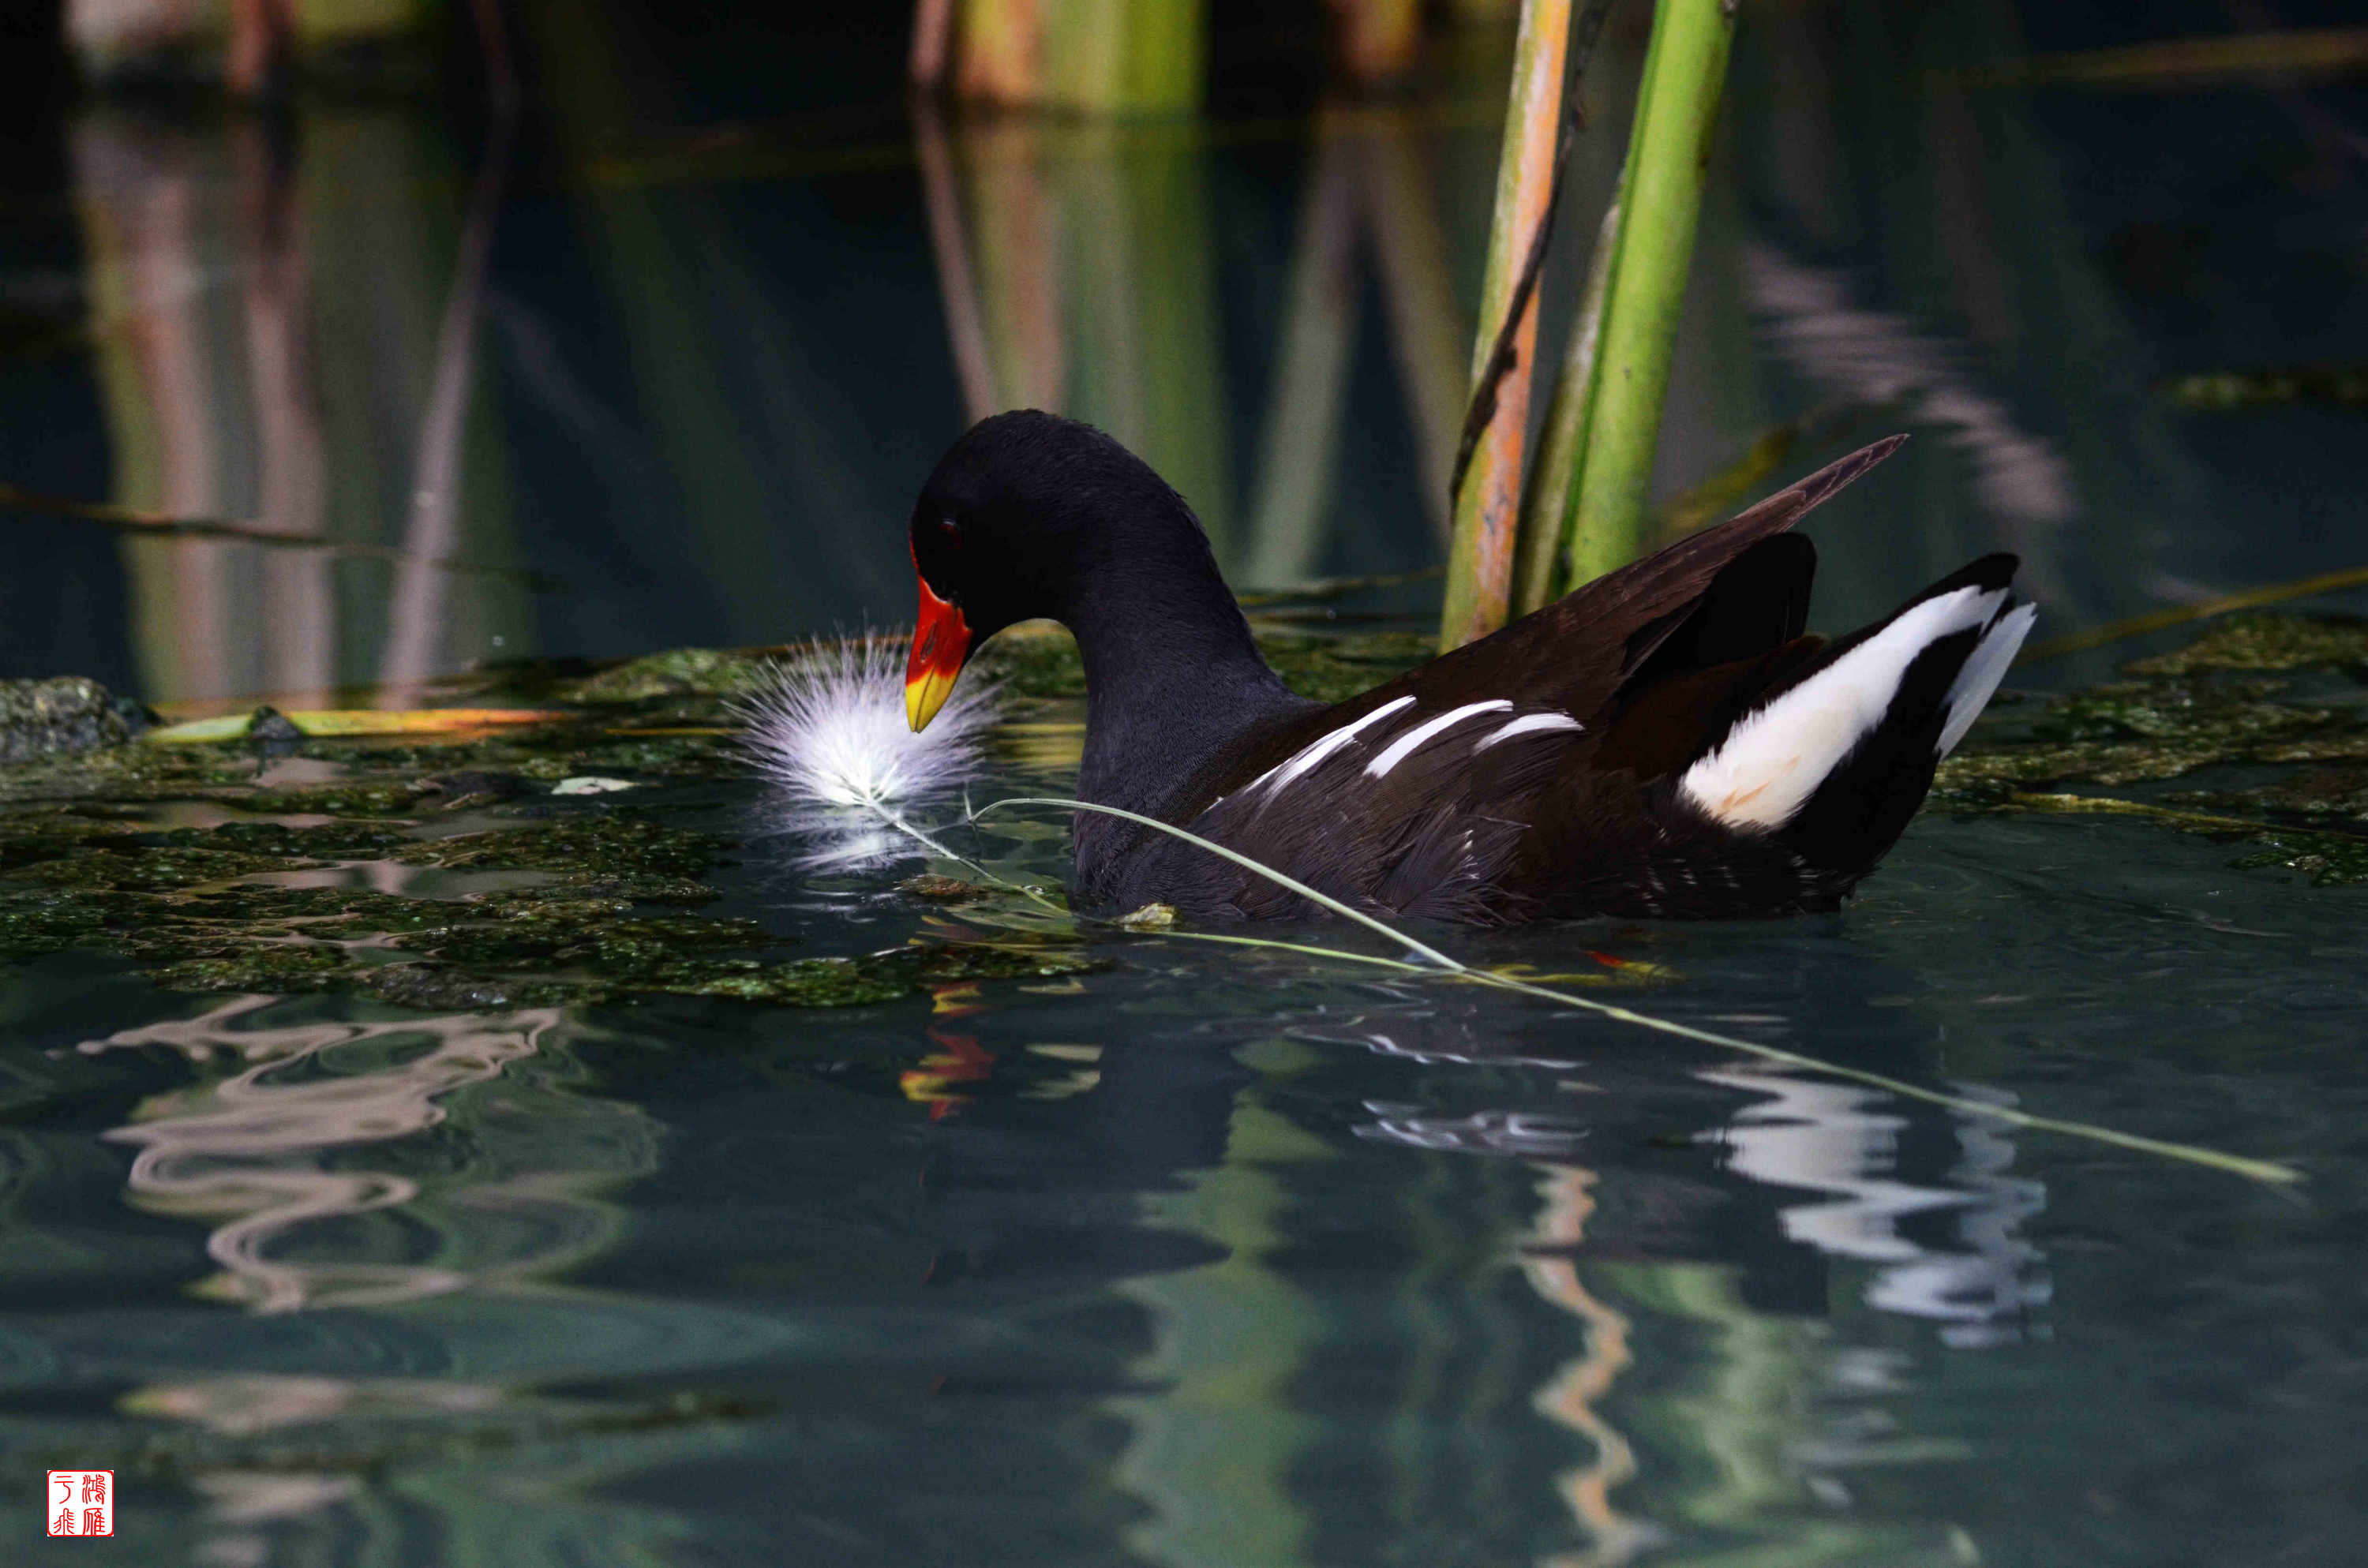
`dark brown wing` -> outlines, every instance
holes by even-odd
[[[1529,831],[1530,799],[1572,770],[1594,737],[1559,711],[1488,699],[1437,712],[1407,696],[1318,737],[1290,757],[1213,802],[1190,824],[1192,830],[1358,906],[1426,917],[1488,923],[1529,915],[1501,908],[1504,873]],[[1300,912],[1297,897],[1255,873],[1205,862],[1188,902],[1203,913],[1261,916]]]
[[[1757,542],[1791,528],[1803,516],[1889,456],[1907,438],[1897,435],[1860,449],[1717,526],[1679,540],[1647,557],[1585,585],[1562,599],[1474,643],[1453,652],[1367,695],[1383,700],[1408,689],[1444,704],[1459,695],[1516,695],[1524,702],[1550,705],[1584,720],[1595,715],[1668,634],[1676,631],[1721,570]]]
[[[1582,586],[1565,597],[1483,639],[1333,707],[1314,710],[1288,724],[1244,736],[1207,762],[1175,800],[1187,817],[1334,730],[1400,697],[1413,696],[1423,711],[1442,713],[1468,701],[1509,698],[1523,710],[1556,710],[1597,727],[1610,700],[1670,638],[1682,631],[1722,571],[1760,543],[1784,532],[1813,508],[1894,452],[1907,437],[1896,435],[1859,449],[1719,524]],[[1721,650],[1717,662],[1770,649],[1798,634],[1797,611],[1805,608],[1805,579],[1783,604],[1760,648]]]

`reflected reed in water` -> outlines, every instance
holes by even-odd
[[[274,999],[245,996],[187,1020],[135,1027],[81,1046],[88,1053],[164,1047],[201,1064],[225,1059],[245,1064],[231,1075],[149,1100],[135,1121],[107,1135],[140,1149],[126,1183],[136,1206],[211,1223],[206,1252],[225,1272],[199,1290],[265,1312],[399,1302],[555,1273],[613,1244],[622,1213],[589,1196],[598,1187],[655,1167],[655,1130],[633,1109],[552,1090],[571,1074],[545,1038],[568,1027],[560,1010],[384,1022],[262,1023]],[[354,1169],[349,1155],[375,1145],[395,1145],[432,1131],[440,1158],[422,1168],[416,1144],[398,1159],[404,1170]]]

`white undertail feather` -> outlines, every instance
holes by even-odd
[[[796,649],[774,666],[772,683],[738,705],[746,728],[744,746],[762,776],[783,796],[790,810],[781,825],[816,839],[804,859],[809,866],[855,864],[914,852],[914,841],[887,824],[907,804],[954,794],[978,771],[985,734],[998,716],[998,695],[992,683],[973,678],[959,685],[926,731],[913,734],[906,720],[904,689],[908,635],[868,635]]]
[[[2024,605],[2004,614],[1984,635],[1947,693],[1949,717],[1937,746],[1943,759],[1953,752],[1995,692],[2021,648],[2037,616],[2036,605]]]
[[[1881,724],[1907,669],[1924,650],[1941,638],[1978,628],[1988,628],[1948,693],[1949,716],[1937,751],[1945,756],[1994,690],[2033,618],[2032,606],[2000,617],[2009,591],[1967,586],[1918,603],[1825,669],[1738,722],[1717,748],[1690,767],[1679,781],[1679,793],[1694,807],[1732,829],[1769,831],[1788,823],[1862,741]]]

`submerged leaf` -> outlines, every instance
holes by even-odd
[[[434,710],[298,710],[270,715],[290,724],[302,736],[342,737],[379,735],[466,734],[495,729],[543,723],[570,717],[564,713],[537,710],[482,709],[441,709]],[[256,713],[190,721],[150,730],[142,737],[150,742],[171,744],[220,743],[245,738],[256,729]]]

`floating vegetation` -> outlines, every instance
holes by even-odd
[[[1261,650],[1292,690],[1319,701],[1337,702],[1356,695],[1437,654],[1436,639],[1402,632],[1373,632],[1341,635],[1303,634],[1268,631],[1258,638]]]
[[[256,885],[233,880],[287,863],[166,848],[143,852],[62,846],[61,857],[6,873],[19,887],[0,891],[0,957],[22,958],[78,949],[144,963],[149,983],[170,991],[281,994],[351,990],[396,1005],[442,1011],[576,1004],[620,1005],[663,996],[709,996],[797,1006],[834,1006],[892,1001],[945,983],[1076,974],[1108,967],[1072,941],[1039,935],[986,941],[929,941],[858,958],[782,959],[788,942],[751,921],[643,911],[639,906],[669,898],[701,903],[716,895],[700,883],[596,869],[581,878],[456,899],[414,898],[359,889]],[[97,864],[103,870],[42,875]],[[192,881],[229,882],[192,892]]]
[[[2252,836],[2264,849],[2233,862],[2239,869],[2283,868],[2308,875],[2314,887],[2332,887],[2368,883],[2368,835],[2351,836],[2295,830],[2269,830]]]
[[[908,897],[927,903],[950,905],[996,901],[1004,896],[1002,891],[987,885],[944,875],[925,874],[909,878],[896,884],[896,890]]]
[[[647,787],[746,780],[731,710],[775,655],[679,651],[585,677],[516,671],[517,691],[573,705],[519,727],[199,745],[132,744],[138,714],[89,682],[44,682],[48,699],[12,689],[59,744],[24,746],[0,771],[0,960],[77,951],[126,961],[164,990],[276,994],[341,990],[399,1006],[443,1011],[707,997],[799,1007],[889,1003],[952,983],[1069,977],[1107,964],[1060,923],[1002,918],[1012,891],[938,875],[907,878],[893,891],[915,907],[979,912],[985,926],[943,927],[909,945],[853,958],[800,956],[757,923],[700,913],[723,895],[713,878],[743,851],[733,835],[691,818],[680,790],[561,798],[559,781],[589,777]],[[2241,849],[2238,868],[2292,870],[2319,887],[2368,883],[2368,707],[2350,694],[2368,678],[2368,621],[2248,614],[2213,623],[2184,649],[2129,665],[2122,680],[2050,701],[2001,708],[1941,772],[1934,804],[1956,812],[2121,812]],[[1424,660],[1431,640],[1418,633],[1265,627],[1260,644],[1292,687],[1321,700],[1350,696]],[[1058,702],[1083,688],[1073,642],[1052,634],[1000,639],[991,648],[1013,699]],[[2231,765],[2245,774],[2141,801],[2112,793]]]
[[[2358,702],[2328,695],[2322,679],[2317,700],[2296,700],[2294,678],[2311,671],[2334,671],[2353,683],[2368,684],[2368,620],[2251,613],[2214,622],[2184,649],[2125,665],[2125,679],[2056,699],[2036,712],[2005,709],[1940,769],[1932,800],[1937,808],[1964,812],[2113,812],[2146,816],[2181,833],[2260,847],[2234,864],[2240,869],[2284,868],[2304,872],[2319,888],[2368,882],[2368,768],[2332,768],[2297,775],[2285,773],[2239,788],[2173,793],[2159,803],[2062,791],[2065,785],[2112,790],[2177,778],[2210,767],[2241,765],[2254,770],[2368,759],[2368,716]]]
[[[456,835],[415,844],[395,858],[406,864],[457,869],[519,869],[573,871],[597,865],[609,877],[696,878],[722,858],[727,842],[717,835],[672,827],[646,817],[619,813],[578,816],[519,827]]]
[[[2327,364],[2300,366],[2284,369],[2209,372],[2177,377],[2163,383],[2160,391],[2175,405],[2188,410],[2212,411],[2316,403],[2347,406],[2368,405],[2368,365]]]
[[[405,781],[381,782],[358,781],[306,788],[258,789],[230,797],[225,803],[253,813],[292,815],[321,814],[346,817],[383,817],[410,815],[427,799],[438,793],[424,782]]]
[[[1072,699],[1085,697],[1084,671],[1075,642],[1066,631],[1048,625],[1042,628],[1031,626],[1005,631],[984,644],[970,661],[974,673],[993,681],[1005,692],[1017,698],[1044,699]]]
[[[2126,674],[2148,678],[2187,676],[2210,671],[2290,671],[2319,666],[2349,668],[2359,678],[2368,681],[2368,619],[2255,613],[2230,616],[2211,625],[2197,639],[2181,649],[2128,665]]]
[[[0,681],[0,762],[15,762],[35,757],[86,753],[121,744],[148,726],[147,715],[138,704],[116,699],[100,683],[83,677],[67,676],[42,680]]]
[[[689,648],[667,651],[638,658],[602,672],[559,683],[555,693],[568,701],[597,705],[638,704],[668,698],[732,698],[754,696],[769,687],[775,665],[786,649],[726,650]]]
[[[739,847],[732,836],[668,821],[679,800],[640,810],[610,805],[619,787],[744,778],[730,702],[761,684],[773,656],[689,650],[573,680],[516,671],[518,689],[576,706],[531,711],[531,722],[347,724],[262,745],[231,737],[212,744],[134,745],[132,715],[92,682],[51,682],[25,698],[27,742],[0,773],[0,960],[78,950],[132,962],[162,990],[276,994],[339,991],[429,1011],[637,1003],[663,997],[715,997],[798,1007],[889,1003],[947,984],[1073,975],[1106,966],[1073,939],[1039,932],[930,939],[855,959],[800,957],[757,923],[696,913],[723,895],[708,880]],[[163,802],[196,802],[228,819],[198,825],[157,815]],[[281,756],[301,761],[303,782],[266,782]],[[604,784],[594,798],[557,787],[588,778]],[[440,897],[403,892],[424,876]]]

